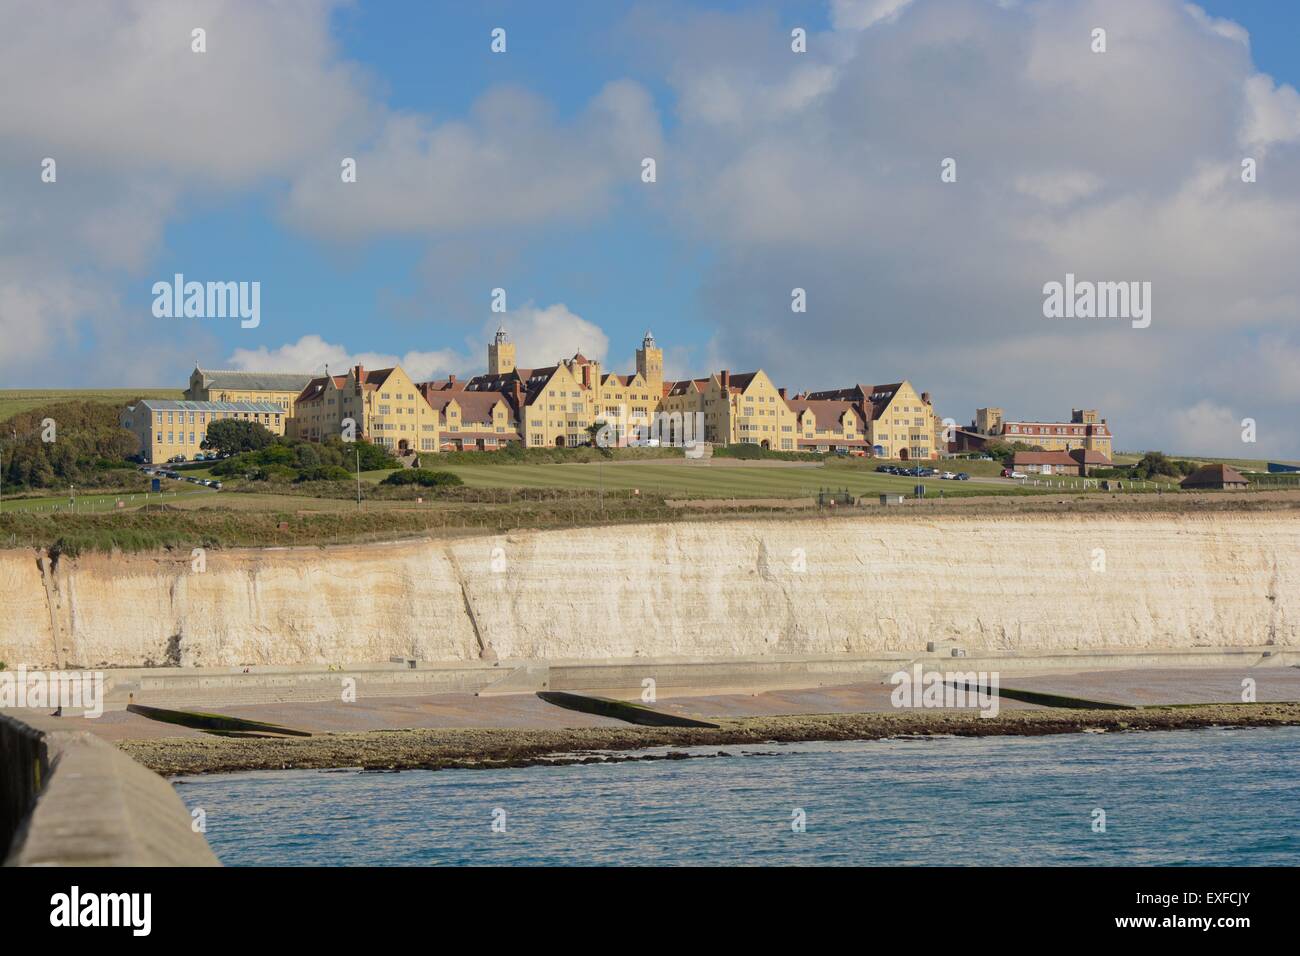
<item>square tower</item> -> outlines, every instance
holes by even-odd
[[[636,370],[647,383],[655,394],[655,399],[659,397],[657,393],[661,391],[663,380],[663,351],[657,347],[652,332],[648,331],[643,339],[642,346],[636,353]]]
[[[515,346],[509,339],[508,334],[503,327],[499,327],[495,334],[494,341],[488,345],[488,375],[501,375],[508,374],[514,371],[516,367],[516,357]]]

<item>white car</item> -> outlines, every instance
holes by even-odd
[[[945,471],[939,476],[943,480],[956,480],[956,473]]]
[[[1026,479],[1028,476],[1024,473],[1016,471],[1012,471],[1009,476],[1010,478],[1015,479]]]

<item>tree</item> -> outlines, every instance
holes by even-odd
[[[301,469],[308,469],[316,467],[322,464],[321,458],[317,450],[310,444],[303,443],[298,445],[294,450],[295,459],[297,466]],[[339,464],[337,461],[329,464]]]
[[[1019,441],[1009,442],[999,439],[987,441],[983,449],[985,453],[994,458],[1001,460],[1004,465],[1008,464],[1016,452],[1025,451],[1042,451],[1041,446],[1027,444]]]
[[[122,481],[121,477],[112,475],[110,469],[139,451],[139,440],[119,425],[119,407],[101,402],[70,401],[53,403],[17,414],[0,424],[0,459],[4,469],[3,480],[6,485],[30,487],[49,487],[68,483],[87,484],[110,484]]]
[[[415,484],[424,487],[458,486],[464,483],[458,475],[449,472],[420,469],[405,469],[396,471],[384,478],[381,484],[386,485],[406,485]]]
[[[266,448],[275,441],[275,436],[260,423],[236,419],[220,419],[208,425],[205,439],[202,444],[203,448],[216,450],[223,454],[232,455],[250,451],[257,451]]]
[[[1179,466],[1185,463],[1172,461],[1163,452],[1153,451],[1145,453],[1132,469],[1132,474],[1134,478],[1146,480],[1159,476],[1166,476],[1177,477],[1184,473]]]

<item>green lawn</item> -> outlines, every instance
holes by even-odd
[[[183,388],[149,388],[117,389],[0,389],[0,422],[21,412],[62,401],[87,401],[122,406],[137,398],[173,399],[178,400],[183,399]]]
[[[911,494],[918,479],[879,474],[866,467],[835,463],[823,465],[710,464],[667,461],[640,463],[516,465],[434,465],[435,469],[455,473],[471,487],[504,488],[560,488],[622,490],[637,489],[670,497],[725,498],[811,497],[823,489],[834,490],[845,488],[856,495],[890,492]],[[1009,482],[964,482],[924,479],[928,495],[937,495],[941,489],[946,497],[998,494],[1022,494],[1035,492]]]
[[[112,511],[116,509],[116,500],[121,499],[127,509],[137,508],[146,503],[169,504],[196,494],[216,494],[210,489],[189,483],[164,480],[162,493],[146,495],[142,493],[95,494],[77,494],[73,506],[67,493],[48,497],[16,499],[5,498],[0,504],[2,512],[65,512],[88,513]]]

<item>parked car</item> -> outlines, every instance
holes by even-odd
[[[1027,475],[1018,471],[1015,471],[1009,468],[1004,468],[1002,471],[1002,477],[1014,479],[1023,479],[1027,478]]]
[[[955,479],[961,481],[969,481],[971,476],[967,473],[962,472],[956,474]]]
[[[212,481],[210,486],[219,492],[222,488],[222,481]]]
[[[954,472],[946,471],[939,475],[941,480],[955,480],[957,476]]]

